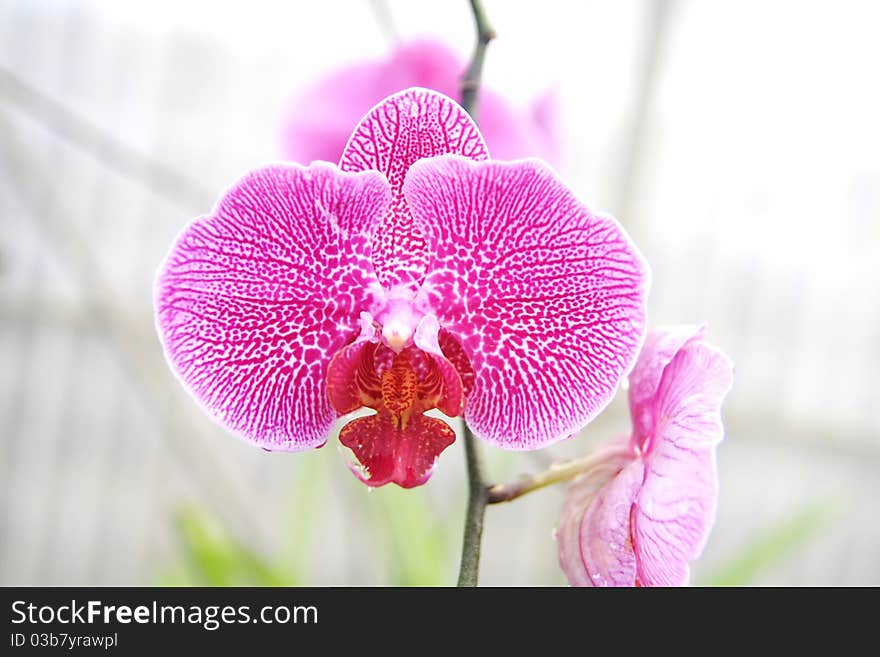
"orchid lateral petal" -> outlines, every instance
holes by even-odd
[[[637,248],[613,218],[590,213],[540,160],[508,162],[475,162],[454,155],[415,162],[403,187],[418,227],[424,232],[432,258],[424,285],[416,302],[435,313],[440,322],[461,344],[475,372],[474,386],[465,408],[465,417],[475,434],[495,445],[516,449],[535,449],[576,433],[609,403],[621,379],[631,368],[643,339],[649,271]]]
[[[336,416],[326,393],[326,369],[328,360],[357,333],[359,313],[371,303],[378,284],[370,264],[370,235],[390,205],[390,188],[379,172],[344,173],[324,162],[309,166],[277,165],[252,171],[225,193],[211,215],[195,219],[180,233],[158,272],[154,288],[156,325],[167,359],[187,390],[213,418],[241,437],[270,450],[300,450],[324,444]]]
[[[355,128],[342,155],[339,166],[346,171],[378,170],[383,173],[391,184],[392,203],[377,232],[373,245],[373,263],[380,282],[389,290],[401,285],[414,291],[425,275],[428,256],[422,231],[415,224],[402,191],[405,177],[410,166],[419,159],[452,153],[476,160],[488,159],[488,151],[479,130],[463,108],[451,99],[439,93],[421,88],[410,88],[387,98],[374,107]]]
[[[639,565],[639,577],[643,584],[651,586],[676,586],[688,583],[688,563],[701,553],[714,521],[717,502],[717,476],[714,447],[722,440],[721,404],[732,383],[732,367],[725,354],[701,341],[691,341],[678,351],[666,367],[656,393],[656,424],[644,457],[646,472],[633,512],[633,526]]]

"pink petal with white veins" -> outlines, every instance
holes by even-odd
[[[465,406],[465,416],[474,433],[495,445],[515,449],[535,449],[574,434],[605,407],[633,363],[643,340],[648,269],[637,249],[615,219],[590,213],[539,160],[474,162],[454,155],[422,160],[411,167],[404,188],[418,226],[424,231],[432,257],[425,283],[416,301],[461,343],[475,371],[475,384]]]
[[[724,438],[720,414],[722,401],[732,384],[732,365],[723,353],[699,340],[691,340],[679,351],[665,369],[656,394],[656,424],[644,458],[646,469],[644,483],[636,501],[633,517],[633,528],[639,565],[639,579],[647,586],[676,586],[688,581],[688,562],[701,554],[715,517],[718,489],[714,447]]]
[[[324,444],[336,416],[327,396],[326,371],[329,358],[358,333],[360,311],[369,306],[379,287],[370,263],[370,234],[387,210],[391,198],[388,183],[379,173],[344,174],[330,164],[316,163],[307,168],[296,165],[276,165],[250,172],[224,195],[211,215],[196,219],[181,232],[159,270],[154,288],[157,329],[170,365],[193,396],[213,418],[242,437],[267,449],[300,450]]]
[[[580,528],[580,543],[581,555],[587,575],[594,586],[632,586],[636,584],[637,566],[631,532],[631,515],[634,501],[642,484],[644,473],[644,466],[641,460],[635,460],[625,467],[608,483],[601,489],[584,514]]]
[[[691,340],[704,336],[706,326],[681,325],[650,331],[646,337],[644,346],[629,377],[629,389],[628,393],[633,425],[633,446],[642,449],[646,438],[651,434],[655,421],[655,413],[654,406],[657,390],[666,367],[684,345]]]
[[[714,520],[717,497],[717,478],[714,451],[700,451],[683,453],[672,448],[664,448],[658,452],[652,463],[646,465],[648,471],[644,488],[638,496],[633,513],[633,533],[639,565],[639,579],[644,586],[685,586],[689,579],[689,562],[699,556]]]
[[[701,340],[692,340],[681,349],[666,367],[655,396],[656,422],[654,428],[655,443],[659,447],[662,442],[671,443],[683,449],[705,449],[714,447],[723,439],[723,428],[720,415],[722,401],[732,385],[733,367],[728,357],[718,349]],[[646,453],[651,456],[653,449],[650,445]]]
[[[392,203],[376,235],[373,245],[373,263],[380,281],[389,290],[401,285],[413,292],[424,278],[428,257],[422,231],[415,225],[402,190],[405,177],[411,165],[419,159],[452,153],[476,160],[488,159],[488,151],[479,130],[465,111],[453,100],[439,93],[421,88],[412,88],[386,98],[369,112],[354,130],[342,155],[340,166],[344,171],[378,170],[386,176],[392,187]]]

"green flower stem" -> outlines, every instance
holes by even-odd
[[[489,489],[485,482],[479,447],[466,423],[464,423],[464,438],[469,486],[469,495],[465,521],[462,554],[458,583],[459,587],[476,587],[478,582],[480,553],[484,518]],[[495,32],[489,24],[480,0],[470,0],[477,33],[477,41],[474,53],[462,82],[461,91],[461,106],[476,120],[476,106],[486,49],[489,43],[495,36]]]
[[[465,422],[464,427],[464,441],[467,463],[467,469],[469,484],[469,495],[465,521],[463,544],[458,584],[459,587],[476,587],[478,582],[480,554],[485,511],[489,498],[489,488],[485,483],[481,456],[478,443]]]
[[[461,104],[476,122],[476,106],[486,49],[491,40],[495,38],[496,34],[487,19],[480,0],[470,0],[477,33],[477,41],[474,53],[462,82]]]
[[[511,501],[531,492],[556,483],[570,480],[613,458],[625,458],[633,453],[627,445],[621,445],[613,448],[601,450],[582,458],[558,464],[551,465],[548,469],[542,472],[522,478],[518,481],[508,484],[499,484],[490,487],[487,492],[487,504],[494,504]]]

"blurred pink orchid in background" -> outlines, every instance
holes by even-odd
[[[434,90],[457,100],[460,96],[461,83],[466,63],[444,44],[431,39],[420,39],[401,44],[385,59],[356,64],[331,72],[304,91],[292,104],[282,123],[282,152],[289,160],[306,163],[316,160],[337,161],[342,153],[353,125],[372,107],[386,97],[400,90],[415,86]],[[489,87],[484,86],[480,92],[477,111],[480,129],[494,159],[508,160],[525,157],[539,157],[556,166],[560,165],[561,147],[559,112],[555,92],[547,91],[533,101],[525,111],[521,111]]]
[[[326,163],[276,165],[252,171],[225,193],[211,214],[194,220],[181,232],[159,270],[155,286],[156,325],[169,363],[189,392],[213,418],[238,435],[266,449],[296,451],[324,445],[337,417],[365,407],[376,412],[344,424],[339,437],[362,464],[354,472],[369,485],[417,486],[428,480],[440,452],[455,440],[447,423],[423,414],[435,408],[452,417],[462,413],[475,435],[499,447],[531,450],[573,435],[605,407],[634,361],[643,340],[648,269],[637,249],[615,219],[589,212],[540,160],[490,161],[482,135],[465,111],[448,96],[415,87],[388,97],[362,118],[349,138],[338,168]]]
[[[714,450],[723,437],[720,405],[732,384],[733,368],[725,354],[705,342],[703,328],[679,327],[651,332],[630,377],[629,400],[634,429],[630,438],[610,444],[596,455],[597,464],[570,485],[557,530],[560,563],[572,586],[683,586],[689,581],[689,562],[700,555],[714,521],[717,501],[717,477]]]

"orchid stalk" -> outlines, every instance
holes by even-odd
[[[480,451],[467,423],[462,422],[469,491],[463,532],[462,551],[457,584],[460,587],[476,587],[478,583],[483,529],[486,506],[488,502],[488,487],[484,480],[484,468]],[[461,83],[461,105],[474,118],[482,74],[483,64],[487,47],[496,34],[489,23],[480,0],[470,0],[476,31],[476,42],[474,54]]]

